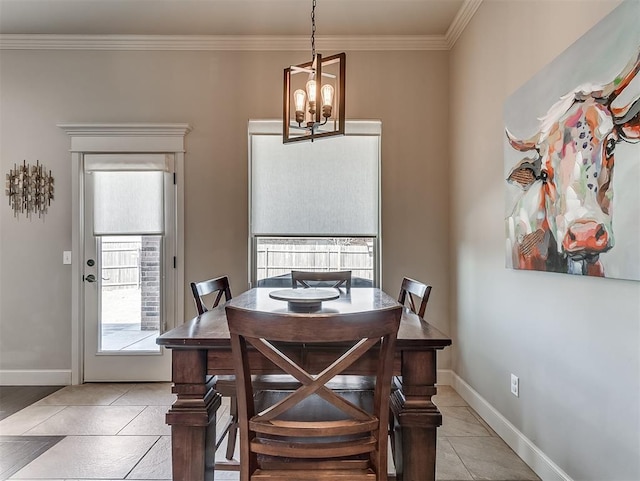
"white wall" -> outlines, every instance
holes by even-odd
[[[452,263],[453,369],[463,380],[552,460],[562,470],[575,480],[612,481],[637,481],[640,477],[640,286],[637,282],[505,269],[504,248],[503,104],[506,98],[613,9],[618,1],[484,1],[451,53],[451,109]],[[509,391],[510,372],[520,377],[520,398],[515,398]]]
[[[55,181],[55,199],[45,219],[14,219],[5,197],[0,206],[0,376],[10,370],[69,370],[71,366],[71,269],[62,264],[62,251],[71,249],[71,171],[68,136],[55,124],[63,122],[184,122],[194,126],[186,138],[185,179],[185,282],[228,273],[235,295],[247,288],[247,120],[280,117],[283,67],[307,60],[307,52],[213,52],[4,50],[0,52],[0,160],[3,175],[17,162],[39,160],[52,170]],[[347,118],[352,119],[382,119],[382,190],[383,287],[396,296],[403,276],[411,276],[434,285],[428,316],[442,331],[449,332],[448,214],[447,197],[448,52],[347,52]],[[191,319],[196,313],[185,285],[185,316]],[[448,367],[446,354],[440,367]]]

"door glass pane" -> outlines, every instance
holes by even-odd
[[[130,351],[160,352],[160,347],[155,343],[160,330],[160,315],[161,297],[160,282],[161,236],[131,236],[103,236],[98,238],[101,280],[100,280],[100,352]]]

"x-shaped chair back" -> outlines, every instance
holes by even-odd
[[[195,283],[195,282],[190,283],[191,288],[198,315],[200,315],[218,306],[223,294],[225,297],[225,301],[231,300],[232,296],[230,288],[229,280],[227,276],[223,276],[211,279]],[[215,298],[210,308],[207,308],[204,297],[215,294]]]
[[[330,283],[333,282],[329,287],[338,288],[345,286],[347,293],[350,292],[351,286],[352,271],[341,271],[317,272],[293,270],[291,272],[292,288],[296,288],[300,285],[305,288],[314,287],[310,282]]]
[[[258,464],[258,455],[289,459],[284,463],[292,474],[291,458],[306,461],[305,469],[309,469],[308,459],[313,459],[320,463],[330,459],[334,467],[344,456],[365,455],[367,463],[374,472],[387,474],[387,430],[391,381],[395,341],[402,311],[400,306],[373,312],[342,314],[263,313],[228,305],[226,309],[237,379],[241,441],[241,480],[250,479],[250,474],[265,468]],[[248,351],[256,350],[283,371],[297,379],[302,385],[296,390],[280,397],[279,401],[268,407],[256,407]],[[375,389],[373,395],[373,413],[354,402],[346,399],[327,385],[334,376],[344,373],[370,351],[377,364]],[[341,347],[335,360],[322,369],[304,365],[283,352],[282,343],[310,346],[317,343]],[[306,420],[290,418],[285,414],[315,394],[344,414],[339,418]],[[312,465],[313,469],[321,469],[320,465]]]
[[[430,286],[410,278],[405,277],[402,283],[400,292],[398,302],[404,306],[407,302],[412,312],[423,318],[425,313],[428,301],[432,287]]]

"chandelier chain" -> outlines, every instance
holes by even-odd
[[[312,10],[311,14],[312,26],[311,40],[312,52],[312,61],[314,60],[316,55],[315,46],[315,33],[316,29],[315,20],[315,16],[316,0],[312,0]]]

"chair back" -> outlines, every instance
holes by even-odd
[[[338,288],[345,286],[347,293],[349,293],[351,289],[351,285],[352,271],[338,271],[320,272],[291,270],[291,276],[292,288],[296,289],[300,285],[306,288],[324,286]]]
[[[395,343],[402,311],[400,306],[372,312],[327,315],[321,312],[317,314],[263,313],[227,305],[226,309],[237,381],[239,405],[241,480],[248,481],[254,476],[271,474],[279,479],[307,479],[309,471],[317,473],[317,480],[334,480],[339,470],[349,470],[348,480],[370,479],[387,480],[387,443],[390,393]],[[302,383],[296,391],[254,392],[251,379],[252,370],[248,351],[257,352]],[[333,390],[329,383],[333,377],[341,374],[368,353],[365,361],[372,362],[376,369],[375,390],[356,393]],[[329,360],[322,355],[323,363],[312,362],[310,357],[284,354],[298,351],[284,348],[304,344],[306,350],[319,343],[329,344],[336,357]],[[254,356],[251,364],[257,369]]]
[[[201,315],[205,312],[218,306],[223,294],[225,297],[225,301],[231,300],[232,296],[229,284],[229,280],[227,276],[219,277],[199,282],[195,282],[190,283],[191,288],[198,315]],[[213,297],[213,302],[208,309],[204,298],[209,296]]]
[[[398,302],[404,306],[408,305],[412,312],[413,312],[423,319],[432,287],[410,278],[405,277],[402,282]],[[419,306],[417,309],[416,307],[419,301]]]

